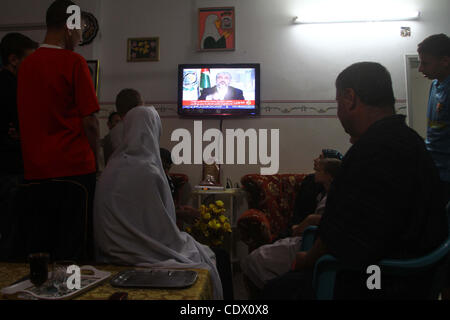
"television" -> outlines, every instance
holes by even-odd
[[[194,116],[198,117],[209,116],[252,116],[260,114],[260,64],[184,64],[179,66],[178,85],[178,114],[182,116]]]

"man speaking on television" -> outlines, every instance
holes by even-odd
[[[245,100],[242,90],[230,86],[231,81],[232,77],[230,73],[226,72],[222,72],[217,74],[216,79],[216,86],[209,88],[205,88],[202,92],[201,97],[200,95],[199,100]]]

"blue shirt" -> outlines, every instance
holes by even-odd
[[[428,122],[426,145],[428,150],[431,154],[440,172],[440,176],[442,181],[450,182],[450,76],[440,83],[437,80],[433,81],[430,93],[427,118]]]

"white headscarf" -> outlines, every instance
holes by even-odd
[[[206,38],[211,37],[216,41],[217,41],[222,37],[217,29],[215,22],[220,18],[216,17],[218,16],[213,14],[208,16],[205,22],[205,30],[202,39],[201,44],[201,48],[204,49],[204,45]]]
[[[202,268],[210,270],[215,299],[223,299],[222,285],[214,261],[214,253],[207,247],[198,243],[188,234],[179,230],[176,224],[175,208],[169,185],[162,166],[159,143],[161,132],[161,121],[154,107],[137,107],[129,112],[124,121],[124,133],[123,142],[112,156],[97,186],[94,207],[94,227],[96,260],[100,262],[139,266],[179,268]]]

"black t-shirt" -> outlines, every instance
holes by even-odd
[[[449,233],[443,193],[438,171],[420,136],[406,125],[404,116],[393,116],[381,120],[372,125],[369,129],[349,151],[343,160],[341,169],[330,188],[325,212],[320,225],[319,233],[329,252],[346,265],[360,267],[376,264],[379,260],[390,258],[403,259],[419,257],[429,253],[443,243]]]
[[[0,173],[15,174],[23,173],[23,163],[21,151],[20,141],[11,138],[8,133],[11,124],[19,133],[18,113],[17,108],[17,79],[9,70],[3,69],[0,72],[0,108],[2,116],[0,118]]]

